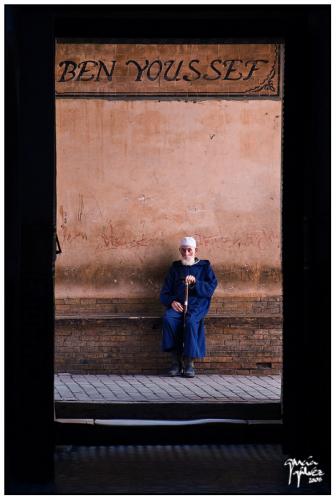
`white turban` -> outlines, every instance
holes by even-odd
[[[196,248],[196,240],[192,237],[185,237],[181,239],[180,243],[180,247],[184,246]]]

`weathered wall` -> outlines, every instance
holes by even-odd
[[[178,258],[178,241],[184,234],[193,235],[199,240],[199,257],[210,259],[220,282],[216,295],[281,295],[280,215],[281,171],[281,100],[205,100],[201,101],[157,100],[57,99],[56,103],[57,123],[57,229],[63,253],[58,257],[56,265],[56,297],[156,297],[164,274],[172,260]]]

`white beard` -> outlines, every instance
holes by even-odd
[[[194,257],[190,257],[185,259],[181,258],[181,263],[184,265],[188,265],[190,266],[194,264],[195,263],[195,259]]]

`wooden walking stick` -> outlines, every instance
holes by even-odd
[[[188,297],[189,283],[187,282],[185,282],[185,288],[184,305],[184,309],[183,326],[185,330],[185,328],[186,317],[188,306]]]

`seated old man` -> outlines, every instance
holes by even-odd
[[[198,251],[195,239],[191,237],[185,237],[181,240],[179,249],[182,259],[173,262],[165,279],[160,295],[160,302],[168,308],[163,316],[162,347],[163,351],[172,353],[172,364],[169,372],[170,376],[182,375],[186,377],[195,377],[195,371],[193,362],[195,358],[204,358],[206,349],[205,340],[204,318],[209,309],[211,298],[217,285],[217,279],[208,260],[200,260],[196,255]]]

